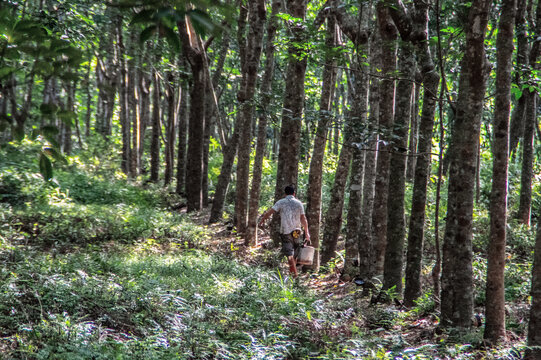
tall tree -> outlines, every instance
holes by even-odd
[[[524,359],[529,360],[537,360],[541,359],[541,227],[538,226],[537,230],[534,253],[531,284],[531,292],[532,302],[529,315],[528,334],[527,343],[528,347],[525,354]]]
[[[262,49],[262,42],[266,15],[265,0],[248,1],[248,16],[249,28],[246,40],[244,66],[242,70],[242,81],[237,98],[239,103],[239,108],[238,115],[242,118],[238,121],[241,128],[239,142],[237,168],[237,183],[235,209],[235,215],[237,230],[240,233],[244,233],[247,225],[249,185],[249,173],[250,157],[252,137],[252,123],[254,108],[253,100],[255,95],[257,78],[258,71]]]
[[[388,186],[390,162],[390,152],[389,154],[390,140],[394,116],[394,101],[395,85],[394,74],[396,70],[396,39],[398,33],[396,27],[389,14],[389,10],[384,1],[380,1],[377,5],[377,13],[378,29],[381,39],[381,49],[382,73],[385,77],[381,80],[380,89],[379,120],[379,138],[377,164],[377,174],[375,186],[375,194],[373,214],[373,229],[376,242],[376,272],[379,274],[383,273],[383,266],[387,236],[387,214]]]
[[[493,161],[492,184],[490,210],[490,229],[488,255],[486,295],[486,323],[483,337],[493,343],[505,340],[505,297],[504,276],[506,253],[507,197],[509,136],[509,120],[511,100],[511,79],[513,47],[513,32],[517,0],[505,0],[502,5],[499,21],[496,47],[497,65],[494,120]]]
[[[288,31],[290,35],[284,94],[277,169],[275,193],[275,202],[282,197],[285,186],[291,184],[297,185],[301,129],[304,109],[304,82],[308,56],[305,48],[307,45],[305,21],[307,4],[307,0],[286,0],[287,13],[294,19],[288,23]],[[278,232],[279,216],[273,216],[272,231],[274,241],[278,243]]]
[[[278,26],[278,21],[277,14],[281,6],[281,0],[272,0],[271,13],[267,23],[267,35],[265,43],[265,64],[264,73],[260,89],[260,106],[263,108],[258,118],[256,151],[254,161],[252,180],[252,185],[250,191],[247,228],[245,235],[245,244],[250,245],[255,245],[257,238],[257,223],[263,166],[263,162],[267,140],[267,121],[268,114],[265,108],[271,101],[271,88],[274,71],[275,59],[274,55],[275,49],[274,42]]]
[[[413,84],[416,66],[413,47],[408,36],[402,38],[399,54],[399,69],[400,79],[397,84],[396,93],[396,106],[391,147],[391,152],[389,186],[388,192],[393,195],[388,198],[387,225],[387,242],[385,250],[384,271],[384,278],[383,289],[395,288],[397,294],[401,297],[402,292],[403,264],[405,229],[405,182],[407,139],[412,107]]]
[[[476,166],[482,111],[487,79],[490,69],[486,59],[484,43],[489,14],[492,2],[488,0],[474,0],[470,8],[465,26],[466,41],[464,55],[461,65],[457,111],[452,131],[452,137],[449,151],[450,163],[449,174],[447,219],[444,238],[443,255],[441,309],[441,321],[443,326],[452,326],[462,328],[470,328],[473,309],[472,234],[473,211]]]
[[[327,16],[327,30],[325,40],[326,50],[325,57],[325,63],[322,76],[322,83],[319,107],[319,117],[314,142],[308,177],[307,200],[306,216],[307,217],[312,246],[316,248],[314,257],[315,263],[312,265],[317,272],[319,268],[319,251],[320,239],[319,241],[322,200],[322,178],[323,162],[327,138],[328,126],[331,119],[331,108],[336,82],[337,70],[335,65],[336,61],[332,49],[337,45],[337,35],[336,22],[334,16]]]
[[[205,120],[205,95],[206,77],[204,63],[206,60],[205,49],[199,36],[194,30],[189,19],[187,18],[180,21],[178,25],[182,46],[186,59],[190,66],[192,75],[192,80],[190,92],[190,103],[187,159],[186,174],[186,182],[187,210],[188,212],[201,210],[203,197],[202,190],[203,161],[204,128]]]
[[[526,105],[522,143],[522,162],[521,177],[520,200],[517,218],[526,225],[530,225],[532,194],[534,151],[534,135],[537,124],[537,107],[539,94],[534,87],[530,87],[529,91],[524,90],[526,98]],[[528,79],[531,79],[532,73],[538,70],[539,66],[538,62],[541,45],[539,41],[533,41],[529,55]],[[535,35],[538,40],[541,35],[541,3],[538,1],[534,25],[535,31]]]
[[[161,122],[160,118],[161,114],[161,93],[160,76],[158,69],[154,68],[153,73],[153,88],[152,119],[152,132],[150,153],[151,157],[150,181],[154,182],[158,182],[159,178],[160,159],[161,141]],[[156,63],[158,63],[160,58],[156,55]]]
[[[223,159],[220,172],[215,190],[214,200],[213,202],[209,219],[209,223],[213,223],[218,221],[222,217],[222,213],[226,195],[228,190],[233,166],[238,147],[240,132],[240,116],[237,116],[233,127],[233,131],[223,150]],[[241,70],[245,65],[245,49],[246,43],[244,39],[245,34],[246,20],[248,13],[248,8],[242,5],[239,9],[239,15],[237,21],[237,39],[239,52],[239,56],[241,65]]]

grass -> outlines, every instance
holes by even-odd
[[[315,278],[293,281],[283,274],[285,263],[279,261],[274,250],[242,248],[240,240],[220,227],[207,228],[200,219],[171,210],[171,204],[180,200],[161,188],[130,183],[107,161],[103,163],[90,153],[71,158],[70,165],[56,166],[54,183],[45,183],[40,177],[36,162],[28,158],[32,145],[9,147],[0,150],[0,355],[7,359],[373,359],[426,359],[513,358],[522,351],[522,337],[516,337],[514,346],[485,350],[482,341],[482,327],[466,333],[434,333],[439,316],[430,295],[424,296],[410,312],[387,305],[370,305],[353,283],[339,283],[332,267]],[[529,264],[508,265],[507,293],[510,300],[524,300],[528,293]],[[524,312],[518,306],[508,319],[510,329],[524,336]],[[476,280],[482,289],[485,269],[482,258],[476,258]]]

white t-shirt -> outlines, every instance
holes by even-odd
[[[279,213],[281,218],[281,223],[280,234],[287,234],[291,233],[294,229],[301,229],[301,223],[300,218],[304,213],[304,208],[301,202],[292,195],[287,195],[286,197],[276,202],[272,209]]]

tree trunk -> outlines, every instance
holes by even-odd
[[[414,85],[414,99],[412,105],[412,113],[410,125],[410,132],[408,144],[408,152],[409,156],[407,159],[406,180],[410,182],[414,179],[415,168],[417,157],[417,148],[419,133],[419,115],[420,93],[422,80],[422,74],[419,74],[418,79],[416,79],[416,83]]]
[[[291,44],[288,50],[289,56],[286,73],[284,99],[283,105],[277,171],[277,176],[275,192],[275,201],[278,201],[283,195],[285,186],[291,184],[297,185],[300,139],[304,106],[304,83],[307,64],[307,56],[298,44],[303,44],[306,40],[306,32],[304,27],[292,24],[290,29],[292,34],[292,39]],[[295,18],[301,19],[305,19],[307,5],[305,0],[288,0],[287,5],[288,13]],[[273,240],[277,243],[279,242],[278,230],[279,224],[279,216],[273,216],[272,229]]]
[[[359,241],[359,273],[361,277],[368,280],[372,278],[375,274],[375,248],[372,221],[375,192],[376,170],[377,153],[378,145],[376,132],[376,128],[379,121],[380,83],[380,79],[372,76],[370,85],[369,94],[370,111],[369,116],[369,137],[366,142],[366,151],[364,151],[365,158],[363,184],[363,195],[362,214]],[[380,60],[381,47],[379,45],[379,37],[378,32],[375,32],[371,39],[370,50],[370,70],[373,74],[381,67]]]
[[[192,81],[190,95],[190,107],[186,180],[187,212],[198,211],[202,209],[202,203],[203,147],[204,142],[206,78],[205,64],[206,58],[205,51],[200,38],[193,29],[190,22],[186,20],[179,23],[179,33],[186,58],[190,65],[192,73]]]
[[[168,118],[166,130],[166,138],[165,159],[166,163],[164,177],[164,185],[168,185],[171,181],[173,176],[174,162],[174,156],[176,133],[176,127],[177,119],[176,106],[177,104],[175,94],[175,90],[172,84],[176,82],[173,73],[169,72],[165,86],[165,95],[167,107],[167,118]]]
[[[246,45],[243,77],[240,89],[237,97],[239,104],[238,116],[240,117],[239,123],[241,127],[238,150],[237,173],[237,184],[236,191],[235,214],[237,232],[242,234],[246,231],[247,223],[249,184],[250,157],[252,138],[252,121],[254,109],[253,101],[256,89],[257,75],[260,61],[266,13],[264,0],[248,1],[248,15],[249,28],[248,35],[246,39]]]
[[[405,184],[406,158],[408,134],[408,128],[411,116],[413,86],[416,65],[412,45],[407,42],[403,42],[399,52],[399,63],[400,79],[397,85],[397,96],[396,114],[393,128],[393,141],[391,145],[392,152],[390,163],[389,191],[388,208],[387,215],[388,219],[387,240],[384,265],[384,276],[383,289],[390,289],[394,287],[397,295],[401,298],[403,288],[402,284],[404,255],[405,219],[404,203],[405,199]]]
[[[522,159],[521,176],[520,199],[517,218],[520,222],[528,226],[530,225],[532,194],[533,172],[534,150],[534,134],[537,121],[537,102],[538,94],[536,91],[530,92],[526,90],[523,96],[527,97],[526,102],[526,109],[524,123],[524,129],[522,143]]]
[[[188,122],[188,88],[186,79],[181,79],[180,81],[179,94],[180,102],[178,114],[179,121],[178,132],[179,132],[178,139],[177,165],[176,194],[185,194],[184,189],[186,178],[186,153]],[[183,69],[186,64],[181,62]]]
[[[138,85],[140,100],[139,116],[140,120],[138,126],[139,141],[137,147],[139,151],[138,155],[139,165],[138,173],[142,173],[145,169],[146,171],[146,166],[143,162],[144,144],[146,130],[148,125],[150,121],[150,91],[151,79],[142,68],[141,67],[138,69],[138,73],[139,87]]]
[[[484,43],[487,23],[492,1],[486,0],[474,0],[470,9],[466,31],[466,44],[460,79],[457,112],[450,147],[450,161],[448,193],[448,208],[443,250],[442,292],[441,301],[441,325],[462,328],[470,328],[473,309],[472,233],[476,162],[483,104],[487,78],[490,70],[486,61]]]
[[[369,85],[368,70],[363,68],[362,56],[369,51],[368,46],[363,46],[356,43],[358,52],[355,67],[355,72],[353,81],[354,89],[352,108],[349,115],[352,119],[351,122],[352,134],[351,139],[345,146],[352,146],[352,156],[349,186],[349,196],[345,245],[345,259],[343,271],[343,275],[344,279],[351,278],[358,272],[357,265],[359,262],[359,237],[362,220],[362,200],[364,157],[364,153],[362,149],[364,142],[362,131],[367,122],[368,102],[368,89]]]
[[[247,230],[245,234],[245,244],[252,246],[257,243],[257,223],[262,174],[263,162],[267,140],[267,115],[266,111],[260,111],[257,133],[257,137],[256,152],[254,162],[248,213],[248,221]],[[264,74],[261,85],[261,103],[264,106],[269,105],[271,101],[271,88],[274,71],[274,52],[275,50],[274,41],[278,26],[278,19],[276,16],[281,5],[280,0],[273,0],[271,14],[268,21],[267,28],[267,36],[265,50],[265,56],[266,60]]]
[[[319,255],[320,239],[319,241],[321,216],[322,188],[322,172],[328,126],[331,119],[331,107],[336,81],[337,71],[335,65],[336,61],[329,51],[326,56],[324,69],[323,69],[321,93],[319,111],[319,120],[314,141],[312,156],[309,169],[306,214],[312,245],[315,249],[313,269],[317,272],[320,266]],[[330,49],[336,46],[336,25],[333,17],[327,17],[326,46]]]
[[[541,227],[538,226],[536,238],[532,271],[531,292],[532,303],[530,309],[530,314],[528,328],[528,336],[527,343],[528,347],[524,357],[525,360],[537,360],[541,359]]]
[[[121,169],[124,174],[129,174],[130,156],[130,119],[129,115],[130,113],[128,99],[129,94],[128,91],[129,83],[127,66],[126,61],[126,48],[124,43],[123,30],[123,20],[121,16],[119,16],[115,19],[116,23],[117,43],[117,48],[120,68],[118,73],[119,77],[119,91],[118,91],[120,111],[119,116],[122,137],[121,160]]]
[[[495,105],[494,114],[494,134],[492,183],[490,209],[490,225],[486,293],[486,322],[484,334],[484,338],[494,344],[505,340],[505,290],[504,281],[507,215],[508,150],[509,146],[509,120],[511,100],[510,96],[513,46],[513,32],[515,16],[516,0],[507,0],[503,2],[499,22],[496,48],[497,64]]]
[[[218,139],[223,149],[225,145],[225,140],[223,132],[221,129],[220,119],[220,111],[218,108],[218,98],[216,95],[216,91],[222,73],[229,47],[229,36],[225,34],[218,58],[217,64],[214,72],[211,77],[208,61],[205,62],[205,71],[207,75],[207,94],[205,98],[205,123],[203,165],[203,181],[202,185],[203,199],[203,207],[208,207],[209,202],[208,189],[209,185],[208,172],[210,144],[210,139],[213,129],[217,126],[219,133]]]
[[[377,174],[375,186],[375,194],[373,216],[373,228],[376,244],[376,273],[379,274],[383,273],[383,266],[387,236],[387,212],[388,190],[390,159],[389,146],[394,114],[393,115],[395,86],[393,77],[396,69],[395,43],[397,35],[397,30],[389,15],[388,10],[382,1],[377,6],[377,14],[378,26],[381,38],[382,64],[382,73],[385,77],[381,80],[380,91],[379,118],[379,137],[377,167]]]
[[[151,153],[151,168],[150,181],[156,183],[159,181],[160,155],[161,142],[160,138],[161,132],[160,109],[161,108],[160,87],[160,77],[156,68],[153,75],[153,93],[152,124]],[[156,62],[158,64],[158,58]]]
[[[136,40],[132,34],[131,41],[131,56],[135,58],[128,59],[127,65],[128,87],[128,104],[130,111],[130,115],[128,120],[131,125],[131,145],[129,169],[129,175],[132,179],[138,176],[140,165],[139,149],[140,127],[140,99],[139,90],[137,86],[136,69],[135,46]]]
[[[529,80],[527,72],[524,71],[528,64],[528,56],[529,48],[527,31],[526,12],[528,0],[518,0],[517,5],[515,22],[516,40],[517,44],[516,67],[515,84],[521,89]],[[523,135],[524,129],[524,120],[526,107],[527,91],[524,89],[522,94],[513,110],[510,127],[509,142],[509,149],[510,155],[516,151],[520,139]]]
[[[341,150],[337,169],[335,174],[334,183],[331,192],[331,197],[325,219],[325,224],[322,242],[321,243],[321,264],[325,265],[335,256],[339,234],[341,229],[343,212],[345,190],[351,161],[352,149],[349,145],[344,145]],[[344,143],[348,144],[349,140]]]

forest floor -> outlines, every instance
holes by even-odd
[[[376,358],[406,359],[521,359],[526,339],[524,330],[530,306],[523,302],[508,304],[506,308],[507,316],[512,316],[514,324],[518,323],[517,330],[508,330],[506,342],[495,348],[489,346],[483,341],[484,315],[480,306],[472,319],[472,329],[465,333],[450,329],[443,330],[439,328],[439,314],[430,293],[420,299],[416,307],[409,310],[399,302],[379,303],[374,301],[378,290],[364,291],[352,281],[343,281],[340,275],[341,259],[337,258],[333,263],[318,274],[300,271],[295,285],[309,289],[314,296],[326,301],[337,302],[352,300],[355,305],[351,313],[351,318],[343,322],[337,321],[334,329],[323,329],[317,325],[317,321],[311,324],[304,324],[313,332],[341,333],[346,337],[351,334],[351,327],[360,327],[372,336],[375,343],[379,342],[386,354],[376,352]],[[208,225],[208,212],[204,211],[190,217],[198,225],[208,227],[212,236],[206,245],[207,250],[233,258],[248,266],[260,266],[277,269],[283,274],[289,274],[286,260],[279,255],[279,249],[274,246],[267,228],[258,230],[257,246],[250,247],[244,246],[244,240],[235,233],[230,222],[221,222]],[[430,283],[430,274],[425,274],[425,282]]]

